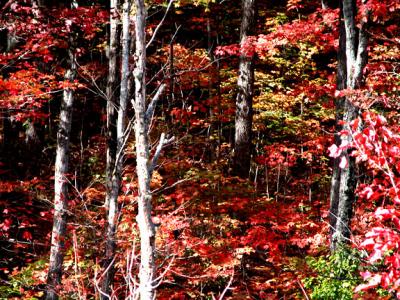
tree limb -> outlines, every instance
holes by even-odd
[[[166,87],[166,84],[161,84],[156,93],[149,104],[147,109],[146,112],[146,116],[145,114],[146,121],[149,125],[151,119],[153,115],[156,104],[160,98],[164,91]]]
[[[170,143],[174,140],[174,137],[172,137],[168,139],[165,138],[165,133],[162,133],[160,137],[160,139],[156,149],[156,151],[153,157],[152,162],[149,168],[150,168],[150,176],[151,176],[157,164],[158,159],[164,146]]]

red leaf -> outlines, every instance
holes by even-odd
[[[22,238],[28,240],[32,240],[32,234],[28,231],[24,231],[22,234]]]

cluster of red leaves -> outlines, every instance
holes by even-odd
[[[52,70],[45,66],[54,60],[68,48],[68,36],[69,28],[73,25],[75,29],[79,29],[79,38],[92,40],[106,21],[107,13],[98,7],[80,7],[76,9],[55,9],[48,11],[35,12],[30,3],[20,2],[13,2],[10,9],[0,21],[1,26],[7,28],[11,35],[17,37],[19,42],[15,45],[16,48],[9,52],[0,54],[0,64],[5,71],[0,78],[0,95],[2,99],[0,106],[8,110],[14,110],[14,120],[24,121],[28,118],[35,122],[43,120],[47,117],[42,108],[49,100],[53,98],[52,94],[67,88],[80,88],[84,86],[77,82],[71,83],[64,81],[64,70],[58,65]],[[82,56],[88,47],[76,48],[77,56]]]
[[[257,163],[262,165],[266,165],[269,167],[275,167],[278,165],[282,165],[285,167],[289,167],[294,165],[297,159],[296,154],[296,149],[294,148],[288,147],[284,145],[279,145],[273,144],[275,145],[265,146],[264,149],[267,155],[262,155],[256,158]]]
[[[333,76],[327,76],[328,81],[323,84],[318,84],[314,82],[309,80],[305,80],[299,84],[298,88],[293,90],[291,93],[293,96],[302,95],[300,94],[306,95],[309,100],[317,103],[325,97],[330,97],[335,93],[336,84],[334,84],[334,80]],[[319,73],[322,78],[325,74]]]
[[[390,126],[384,117],[375,113],[367,111],[362,114],[363,130],[359,131],[361,117],[351,122],[351,132],[345,131],[340,134],[352,135],[352,142],[343,144],[338,147],[331,147],[331,155],[335,157],[343,151],[353,148],[352,155],[356,157],[356,161],[363,162],[371,173],[373,178],[369,183],[361,184],[358,189],[359,199],[376,203],[378,207],[369,218],[370,222],[368,230],[360,246],[369,252],[368,261],[372,264],[380,263],[384,267],[375,272],[369,271],[362,273],[363,278],[368,282],[357,287],[356,291],[365,290],[379,286],[391,291],[400,292],[400,214],[398,205],[400,204],[400,137],[397,133],[399,126]]]
[[[293,21],[272,29],[272,33],[249,37],[240,44],[233,44],[225,46],[218,46],[214,53],[219,56],[235,56],[242,55],[250,57],[257,53],[259,57],[264,58],[279,52],[281,47],[288,45],[295,45],[300,41],[303,43],[309,43],[316,46],[320,51],[327,52],[334,50],[337,46],[337,35],[336,30],[338,22],[338,10],[327,9],[323,10],[321,9],[310,15],[305,19]]]
[[[303,43],[309,43],[316,46],[320,51],[327,52],[334,50],[337,46],[336,31],[338,19],[338,10],[318,10],[314,13],[308,16],[307,19],[296,20],[282,25],[277,28],[268,34],[259,35],[255,44],[255,50],[259,56],[264,57],[275,53],[281,47],[290,44],[295,45],[300,41]]]
[[[376,21],[381,22],[385,21],[389,19],[392,13],[399,9],[400,9],[400,5],[398,1],[394,0],[369,0],[365,4],[361,6],[359,15],[365,15],[364,11],[368,11],[372,12],[372,17],[373,21],[378,22]]]

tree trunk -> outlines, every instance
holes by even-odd
[[[252,122],[252,105],[254,85],[254,68],[253,55],[242,52],[240,56],[238,83],[238,92],[236,100],[235,134],[234,157],[234,164],[233,168],[236,175],[243,177],[248,177],[250,168],[251,150]],[[242,50],[247,42],[248,37],[254,29],[255,17],[255,0],[242,0],[242,13],[243,11],[240,37]]]
[[[337,81],[337,89],[340,91],[346,89],[347,72],[346,61],[346,35],[344,26],[342,5],[340,2],[340,12],[339,35],[339,46],[337,60],[338,58]],[[339,191],[340,179],[340,174],[341,174],[339,166],[340,162],[340,156],[334,159],[334,160],[330,194],[330,234],[333,235],[336,230],[336,224],[338,212]],[[334,142],[339,148],[341,141],[339,133],[342,129],[341,121],[343,120],[343,111],[345,99],[343,97],[335,99],[335,138]]]
[[[154,168],[163,145],[169,141],[164,141],[164,134],[162,134],[154,156],[150,161],[150,149],[151,145],[148,138],[149,130],[149,126],[157,102],[165,88],[165,84],[161,85],[156,94],[146,109],[146,48],[145,31],[147,11],[145,7],[144,0],[135,0],[136,10],[135,33],[135,68],[133,73],[135,85],[135,92],[133,105],[135,110],[135,130],[136,156],[138,183],[138,210],[137,221],[140,233],[140,245],[141,259],[139,271],[139,283],[138,292],[141,300],[151,300],[155,299],[155,276],[156,272],[155,259],[155,228],[151,217],[152,207],[151,201],[152,197],[150,189],[150,182]]]
[[[114,196],[115,187],[113,186],[112,175],[115,166],[116,146],[117,146],[116,139],[117,102],[115,93],[116,87],[117,61],[118,28],[118,0],[110,0],[110,36],[108,56],[109,60],[109,68],[106,91],[107,101],[107,137],[106,172],[106,192],[105,207],[108,209],[110,201]]]
[[[113,259],[115,255],[115,238],[116,218],[118,207],[117,201],[120,187],[120,175],[117,171],[116,156],[118,152],[116,123],[117,115],[116,111],[117,107],[115,91],[116,89],[117,60],[118,26],[118,0],[110,0],[110,30],[109,53],[109,70],[106,89],[107,101],[107,142],[106,165],[106,194],[105,205],[107,213],[106,251],[103,266],[106,271],[102,284],[102,290],[106,295],[110,294],[112,281],[114,274]],[[107,296],[102,294],[101,299],[108,299]]]
[[[135,115],[135,128],[137,172],[139,189],[138,202],[138,211],[137,220],[140,232],[141,248],[141,260],[139,274],[139,292],[141,300],[151,300],[155,298],[154,282],[156,269],[154,256],[155,246],[155,232],[154,225],[151,218],[151,209],[152,211],[151,201],[152,197],[150,191],[150,172],[148,164],[149,160],[148,121],[146,118],[146,84],[145,80],[146,56],[146,46],[145,35],[146,17],[147,13],[145,7],[144,0],[135,0],[136,8],[136,21],[135,32],[136,36],[135,47],[135,68],[134,72],[135,88],[135,97],[134,101]]]
[[[114,274],[114,261],[116,246],[115,241],[115,237],[117,225],[118,207],[118,196],[120,189],[123,166],[123,162],[125,146],[126,114],[126,108],[128,100],[129,91],[128,87],[129,75],[129,61],[130,41],[129,24],[130,0],[125,0],[123,9],[122,26],[122,52],[121,81],[120,94],[116,127],[116,138],[115,148],[112,152],[113,157],[108,157],[107,162],[113,163],[114,165],[107,166],[107,175],[111,178],[107,178],[109,184],[107,192],[108,214],[107,223],[108,221],[107,233],[106,252],[106,256],[104,268],[107,270],[105,276],[102,289],[108,295],[110,292]],[[112,124],[110,129],[115,130],[115,124]],[[106,295],[102,295],[102,299],[108,299]],[[112,101],[114,108],[116,104],[115,101]],[[112,65],[110,61],[110,74]],[[114,3],[115,7],[119,4]],[[115,81],[115,74],[113,74],[114,79]]]
[[[340,8],[338,7],[342,4],[338,3],[342,1],[330,0],[321,0],[321,8],[323,9],[327,9],[332,8],[330,9]]]
[[[326,9],[329,8],[329,4],[327,0],[321,0],[321,3],[322,9]]]
[[[360,89],[363,85],[363,70],[367,63],[367,40],[366,24],[363,20],[359,30],[356,26],[356,1],[352,0],[343,0],[340,7],[341,13],[341,22],[338,59],[339,63],[338,72],[338,89]],[[334,162],[334,166],[331,189],[330,223],[331,227],[331,250],[334,251],[339,245],[347,242],[350,237],[350,225],[353,212],[353,204],[355,199],[356,177],[355,159],[349,155],[352,150],[350,149],[343,152]],[[350,131],[349,123],[359,116],[359,110],[352,102],[352,95],[336,101],[336,119],[344,124],[341,129],[339,124],[336,130],[346,130]],[[336,135],[335,142],[339,145],[346,142],[351,143],[352,139],[351,135]],[[338,162],[345,158],[348,163],[346,167],[340,168]],[[365,17],[369,17],[367,11]]]
[[[10,155],[11,152],[13,157],[15,157],[17,153],[16,152],[15,146],[18,145],[18,130],[16,129],[15,122],[13,122],[10,111],[6,109],[3,109],[0,114],[3,123],[2,134],[2,145],[1,150],[3,154],[7,153],[5,157]],[[6,27],[0,28],[0,52],[11,52],[16,45],[16,41],[14,37],[14,33],[10,32],[10,30]]]
[[[55,177],[54,188],[55,192],[54,207],[54,217],[51,241],[50,259],[49,266],[47,284],[46,300],[58,299],[58,295],[61,285],[62,268],[64,251],[64,243],[66,236],[66,221],[68,206],[67,182],[66,178],[68,171],[69,149],[69,143],[71,127],[74,96],[73,88],[66,88],[63,93],[63,97],[61,106],[59,127],[57,135],[56,162],[55,163]],[[70,68],[66,71],[65,80],[72,82],[75,80],[76,70],[74,42],[71,35],[69,39],[70,44],[68,49]]]

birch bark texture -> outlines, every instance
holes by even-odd
[[[251,155],[252,123],[253,110],[252,106],[254,90],[254,59],[253,54],[245,53],[248,51],[242,51],[245,49],[248,42],[248,37],[254,32],[255,22],[255,13],[256,5],[255,0],[242,0],[242,18],[240,35],[241,53],[239,63],[239,72],[237,85],[238,89],[236,100],[235,133],[234,156],[234,167],[233,165],[234,174],[245,178],[249,175]]]
[[[130,37],[130,12],[131,4],[130,0],[125,0],[123,5],[122,22],[122,35],[121,76],[121,80],[119,98],[119,103],[114,102],[114,109],[118,110],[116,121],[116,140],[112,143],[115,148],[112,152],[114,156],[109,158],[113,164],[107,167],[109,184],[107,191],[108,202],[107,213],[108,211],[107,221],[106,244],[106,254],[104,266],[105,270],[105,275],[102,286],[102,299],[109,299],[108,296],[110,294],[114,275],[114,263],[116,248],[116,231],[119,212],[118,202],[118,198],[123,170],[123,166],[127,126],[126,123],[126,113],[129,94],[129,73]],[[115,71],[116,65],[109,63],[110,73]],[[118,10],[118,1],[113,0],[115,6],[114,10]],[[117,11],[115,19],[116,27],[119,19]],[[112,43],[112,37],[110,34],[110,46]],[[118,30],[115,28],[115,35]]]
[[[55,190],[53,226],[52,230],[50,256],[46,293],[46,300],[58,299],[59,291],[61,287],[62,268],[64,256],[64,244],[66,236],[66,223],[68,207],[68,182],[66,178],[68,173],[69,157],[69,149],[72,118],[74,95],[73,89],[66,87],[63,92],[63,96],[61,105],[59,126],[57,136],[54,190]],[[69,47],[68,51],[69,67],[65,74],[65,80],[72,83],[76,77],[75,46],[74,48],[75,40],[71,31],[69,39]]]
[[[367,30],[368,10],[361,20],[360,28],[357,28],[357,5],[355,0],[342,0],[340,4],[340,30],[338,60],[338,89],[356,90],[362,88],[364,84],[364,80],[363,71],[367,63],[368,56],[367,47],[368,39]],[[353,212],[353,206],[355,198],[355,191],[357,182],[356,177],[356,169],[355,160],[350,154],[352,150],[350,149],[341,154],[334,162],[334,167],[331,186],[330,213],[331,237],[331,251],[336,250],[340,245],[348,242],[351,234],[350,227],[351,219]],[[338,125],[337,129],[351,132],[349,123],[359,116],[359,108],[352,103],[352,96],[350,95],[337,100],[336,105],[336,118],[343,126]],[[351,135],[336,133],[335,142],[339,145],[345,143],[351,143],[352,139]],[[340,167],[339,161],[346,161],[345,166]]]
[[[154,300],[156,293],[155,291],[157,284],[155,258],[155,227],[151,216],[152,208],[152,196],[150,188],[151,177],[163,146],[169,143],[173,139],[166,139],[164,133],[161,134],[159,142],[156,148],[154,156],[150,160],[150,151],[151,145],[149,141],[149,128],[157,102],[165,90],[166,84],[161,84],[156,93],[147,106],[146,103],[146,36],[145,32],[147,11],[143,0],[135,0],[135,9],[136,13],[135,24],[135,67],[133,72],[135,88],[133,103],[132,102],[135,112],[135,135],[137,172],[138,182],[138,212],[137,219],[140,235],[140,256],[139,279],[138,293],[141,300]]]
[[[150,181],[151,177],[148,163],[150,158],[148,134],[149,126],[146,116],[146,48],[145,31],[147,11],[145,7],[144,0],[135,0],[136,11],[135,30],[135,67],[133,71],[135,88],[134,101],[133,105],[135,110],[135,130],[136,152],[137,171],[139,191],[138,192],[138,210],[137,221],[140,233],[140,242],[141,258],[139,273],[139,285],[138,290],[141,300],[151,300],[155,298],[155,294],[154,281],[156,272],[154,252],[155,252],[155,228],[151,218],[151,214],[152,206],[151,202],[152,198],[150,190]]]

